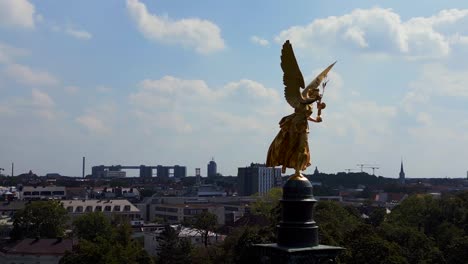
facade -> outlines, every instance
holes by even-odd
[[[208,184],[204,185],[202,185],[198,186],[197,195],[199,197],[213,197],[226,196],[226,192],[223,190],[214,185]]]
[[[62,186],[24,186],[20,192],[19,191],[19,195],[20,199],[25,200],[32,200],[53,199],[65,199],[66,195],[66,187]]]
[[[66,251],[71,251],[73,246],[73,241],[70,239],[62,239],[24,239],[12,245],[8,245],[2,248],[0,254],[0,263],[7,264],[20,264],[18,263],[27,264],[58,264],[60,260],[64,255]]]
[[[12,201],[1,203],[0,204],[0,215],[3,217],[13,217],[16,212],[25,208],[27,201],[15,200],[16,201]]]
[[[169,223],[180,223],[188,220],[196,215],[200,214],[203,212],[209,212],[215,214],[219,225],[224,225],[225,221],[225,213],[224,206],[217,204],[158,204],[153,206],[152,210],[153,214],[152,220],[158,219],[163,219]]]
[[[204,211],[212,212],[217,216],[219,225],[231,223],[243,216],[250,208],[249,206],[251,202],[255,201],[255,198],[249,197],[229,196],[215,197],[212,196],[208,197],[156,197],[146,198],[135,206],[139,208],[143,219],[146,221],[153,221],[157,219],[164,219],[170,223],[178,223],[183,222],[184,218],[191,217]]]
[[[208,164],[207,167],[207,177],[213,177],[217,176],[217,165],[213,158]]]
[[[184,166],[175,165],[173,169],[174,171],[174,177],[177,178],[185,178],[186,176],[186,167]]]
[[[166,180],[172,177],[178,178],[182,178],[186,177],[186,167],[184,166],[176,165],[172,167],[170,166],[164,166],[158,165],[157,167],[156,165],[157,172],[156,174],[159,179]]]
[[[244,196],[249,196],[257,193],[261,195],[266,194],[271,188],[281,186],[281,169],[279,168],[266,167],[266,165],[262,164],[256,164],[252,163],[249,167],[238,168],[238,187],[239,195]]]
[[[63,206],[67,211],[71,219],[72,220],[77,217],[89,212],[101,212],[109,218],[115,216],[121,217],[129,221],[140,220],[141,216],[140,210],[128,201],[129,200],[122,199],[114,200],[64,200],[61,202]]]

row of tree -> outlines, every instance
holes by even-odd
[[[468,191],[456,194],[448,194],[438,198],[428,195],[412,195],[388,213],[385,208],[377,208],[366,218],[362,218],[360,213],[356,208],[342,205],[335,202],[318,202],[315,211],[315,219],[319,226],[321,244],[340,246],[346,248],[339,257],[339,263],[412,264],[449,264],[466,264],[468,259]],[[60,263],[166,263],[170,264],[187,263],[250,263],[252,244],[275,242],[275,227],[279,220],[280,210],[278,201],[281,196],[281,189],[275,189],[265,196],[259,198],[251,207],[252,215],[264,218],[267,224],[256,225],[252,224],[235,228],[222,243],[209,244],[209,232],[216,231],[216,216],[205,212],[186,224],[197,229],[202,236],[204,246],[194,247],[188,240],[179,237],[177,230],[168,227],[161,233],[157,258],[152,258],[144,251],[141,243],[131,239],[131,228],[124,222],[116,220],[112,222],[101,213],[90,213],[77,218],[73,223],[73,236],[80,240],[73,251],[66,254]],[[33,202],[15,215],[13,238],[32,237],[53,237],[64,236],[67,213],[58,202]]]

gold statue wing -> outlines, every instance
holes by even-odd
[[[298,65],[291,45],[288,39],[283,45],[281,55],[281,67],[284,73],[283,78],[283,82],[285,86],[285,96],[286,100],[293,108],[297,108],[304,100],[300,92],[300,88],[304,88],[305,86],[304,80],[301,72]]]
[[[307,94],[310,89],[316,89],[327,75],[328,73],[336,63],[336,61],[330,65],[317,76],[302,92],[302,96],[305,98],[307,98]]]

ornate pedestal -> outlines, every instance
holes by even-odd
[[[313,219],[313,209],[316,202],[313,196],[313,189],[311,183],[304,177],[300,175],[293,175],[285,184],[283,188],[283,197],[281,201],[282,209],[282,219],[277,227],[277,244],[259,244],[254,246],[253,253],[255,261],[252,263],[304,263],[317,264],[334,263],[337,256],[344,248],[319,244],[318,233],[318,227]]]

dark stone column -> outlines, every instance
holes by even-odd
[[[314,208],[316,201],[313,196],[313,189],[311,183],[304,177],[300,175],[294,175],[287,181],[283,187],[283,196],[281,200],[282,212],[281,220],[277,228],[277,243],[273,244],[258,244],[253,247],[252,254],[255,263],[307,263],[316,264],[335,263],[336,258],[343,248],[319,244],[318,231],[318,227],[313,218]]]

